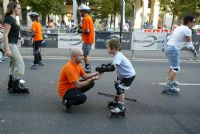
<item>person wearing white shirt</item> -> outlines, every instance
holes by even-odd
[[[180,69],[179,61],[180,59],[180,51],[182,47],[187,46],[187,48],[193,52],[196,57],[198,56],[194,48],[192,41],[192,33],[191,29],[194,25],[196,20],[195,21],[195,17],[191,15],[188,15],[183,18],[183,25],[180,26],[176,28],[172,34],[168,38],[167,44],[165,45],[164,50],[165,54],[168,59],[170,66],[168,73],[168,80],[167,84],[166,89],[163,90],[162,93],[179,93],[180,89],[178,87],[179,83],[180,82],[176,81],[176,75],[177,73]]]

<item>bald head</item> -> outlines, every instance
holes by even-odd
[[[82,49],[80,48],[71,48],[70,53],[71,58],[72,57],[81,53],[82,53]]]

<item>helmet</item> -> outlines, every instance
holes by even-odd
[[[89,12],[90,10],[90,8],[86,5],[82,5],[80,6],[79,6],[78,10],[81,11],[85,11]]]
[[[39,15],[39,14],[35,12],[30,12],[32,13],[28,16],[33,17],[38,17]]]

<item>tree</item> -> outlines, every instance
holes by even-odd
[[[196,15],[196,16],[200,15],[197,11],[198,6],[197,6],[200,2],[199,0],[159,0],[160,4],[160,10],[165,13],[171,13],[173,15],[173,19],[172,23],[173,25],[174,19],[176,16],[180,19],[187,14],[189,14]]]
[[[22,12],[24,8],[26,12],[26,10],[27,5],[28,6],[31,7],[31,11],[34,11],[40,13],[38,14],[42,14],[42,24],[45,25],[46,23],[46,15],[48,14],[52,14],[50,13],[54,14],[61,15],[65,13],[65,7],[64,2],[67,2],[64,0],[19,0],[22,7]]]

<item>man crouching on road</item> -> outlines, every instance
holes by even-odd
[[[97,72],[86,74],[81,64],[81,62],[83,59],[83,53],[82,49],[78,48],[73,48],[72,47],[70,57],[71,55],[71,60],[68,61],[61,70],[58,82],[58,90],[59,96],[63,98],[62,104],[67,108],[65,109],[69,112],[72,105],[78,105],[83,104],[86,100],[86,96],[84,93],[90,89],[94,86],[94,81],[99,79],[100,78],[100,74]],[[79,80],[81,76],[83,80]]]

